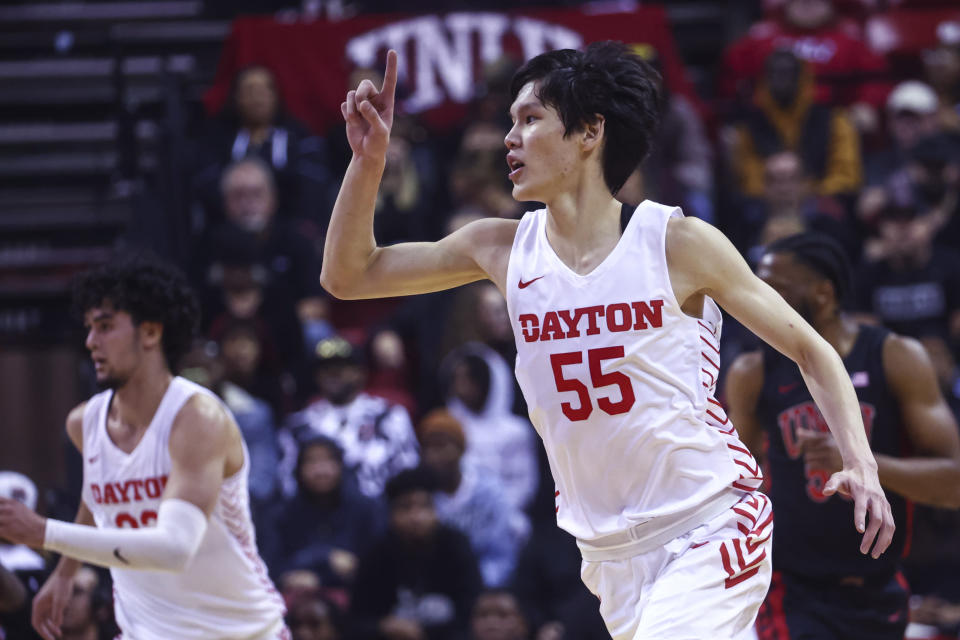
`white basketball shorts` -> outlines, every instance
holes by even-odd
[[[583,561],[581,574],[584,583],[600,600],[600,611],[613,640],[746,640],[754,637],[753,624],[771,582],[773,517],[769,498],[760,492],[745,492],[743,498],[727,511],[658,548],[624,560]]]

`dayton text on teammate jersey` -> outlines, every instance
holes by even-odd
[[[611,332],[621,332],[662,327],[662,307],[665,302],[661,299],[644,302],[618,303],[577,308],[570,310],[548,311],[541,317],[534,314],[521,314],[518,319],[525,342],[558,340],[581,337],[581,328],[587,336],[601,334],[600,318],[604,318],[607,330]],[[587,319],[584,327],[580,327],[582,318]]]
[[[91,484],[91,490],[96,504],[117,504],[150,499],[156,499],[160,497],[167,482],[168,476],[160,476],[142,479],[127,480],[123,482],[112,482],[101,485],[96,483]]]

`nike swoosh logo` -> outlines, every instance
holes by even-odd
[[[113,552],[113,555],[119,560],[125,564],[129,565],[130,564],[128,560],[123,557],[120,553],[120,552],[119,548],[115,548]]]
[[[99,459],[99,454],[88,458],[88,463],[92,463],[91,464],[95,462]]]
[[[527,282],[523,282],[522,277],[518,284],[518,289],[524,289],[545,276],[540,276]]]
[[[791,383],[793,384],[781,385],[778,387],[778,391],[780,394],[784,394],[788,393],[798,387],[800,383]]]

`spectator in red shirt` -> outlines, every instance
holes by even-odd
[[[755,83],[763,73],[763,62],[774,50],[786,47],[811,65],[816,78],[815,101],[837,105],[854,105],[854,119],[861,130],[871,130],[875,127],[877,110],[884,102],[890,87],[883,77],[887,69],[885,60],[870,49],[837,19],[832,2],[828,0],[789,0],[783,6],[776,19],[756,23],[746,35],[729,46],[724,55],[719,90],[721,96],[728,99],[739,98],[741,102],[748,102]]]

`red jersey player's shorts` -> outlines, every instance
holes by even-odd
[[[709,521],[659,547],[628,558],[615,560],[583,560],[582,580],[600,600],[600,610],[613,640],[703,640],[745,640],[753,637],[753,626],[758,610],[766,595],[772,576],[771,540],[773,529],[773,517],[769,499],[760,492],[745,492],[740,502]]]

